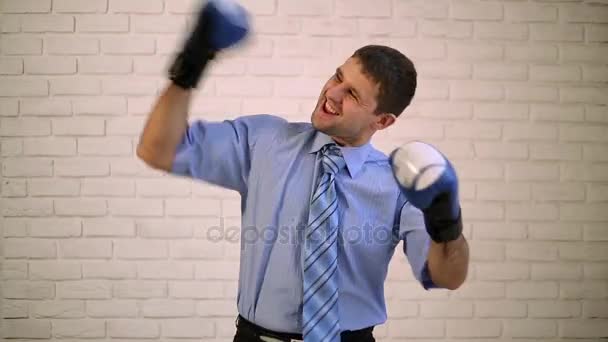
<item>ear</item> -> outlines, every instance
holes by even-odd
[[[376,120],[375,124],[375,128],[378,130],[382,130],[389,127],[394,124],[397,118],[397,116],[391,113],[383,113],[378,115],[378,120]]]

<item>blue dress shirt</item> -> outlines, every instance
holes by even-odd
[[[188,127],[177,150],[171,173],[201,180],[240,192],[242,217],[241,249],[237,304],[238,312],[248,320],[271,330],[301,334],[303,285],[302,272],[303,240],[308,214],[310,197],[316,185],[319,161],[315,153],[324,145],[333,141],[329,136],[314,129],[310,123],[292,123],[273,115],[250,115],[220,122],[193,121]],[[422,213],[405,200],[393,176],[387,156],[368,143],[358,147],[340,147],[347,166],[336,175],[336,182],[340,221],[338,269],[339,277],[339,314],[341,330],[354,330],[384,323],[387,319],[384,295],[384,285],[390,260],[399,241],[404,241],[404,250],[414,275],[426,289],[435,287],[428,274],[427,255],[430,239],[425,229]]]

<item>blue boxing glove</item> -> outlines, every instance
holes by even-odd
[[[169,70],[169,78],[177,85],[185,89],[196,88],[208,62],[213,59],[218,51],[235,45],[245,37],[249,31],[249,16],[245,9],[237,3],[231,0],[209,0],[201,9],[194,27],[191,33],[185,42],[182,50],[174,60]]]
[[[410,203],[423,212],[427,231],[432,239],[438,243],[451,241],[456,239],[462,234],[462,224],[461,209],[458,197],[458,179],[454,168],[447,158],[433,146],[419,141],[413,141],[400,146],[390,154],[390,161],[394,176],[405,196]]]

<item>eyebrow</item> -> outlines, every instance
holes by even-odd
[[[355,87],[351,86],[352,91],[354,92],[356,97],[360,100],[362,100],[360,93]],[[339,66],[336,70],[336,74],[340,75],[341,78],[343,78],[343,73],[340,67]]]

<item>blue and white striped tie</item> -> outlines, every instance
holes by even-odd
[[[346,165],[338,146],[334,144],[327,144],[321,150],[321,170],[317,187],[311,199],[308,225],[306,229],[305,250],[305,257],[303,265],[304,278],[303,315],[303,336],[305,342],[340,342],[340,330],[338,312],[338,286],[337,282],[338,250],[338,204],[335,186],[335,174]]]

